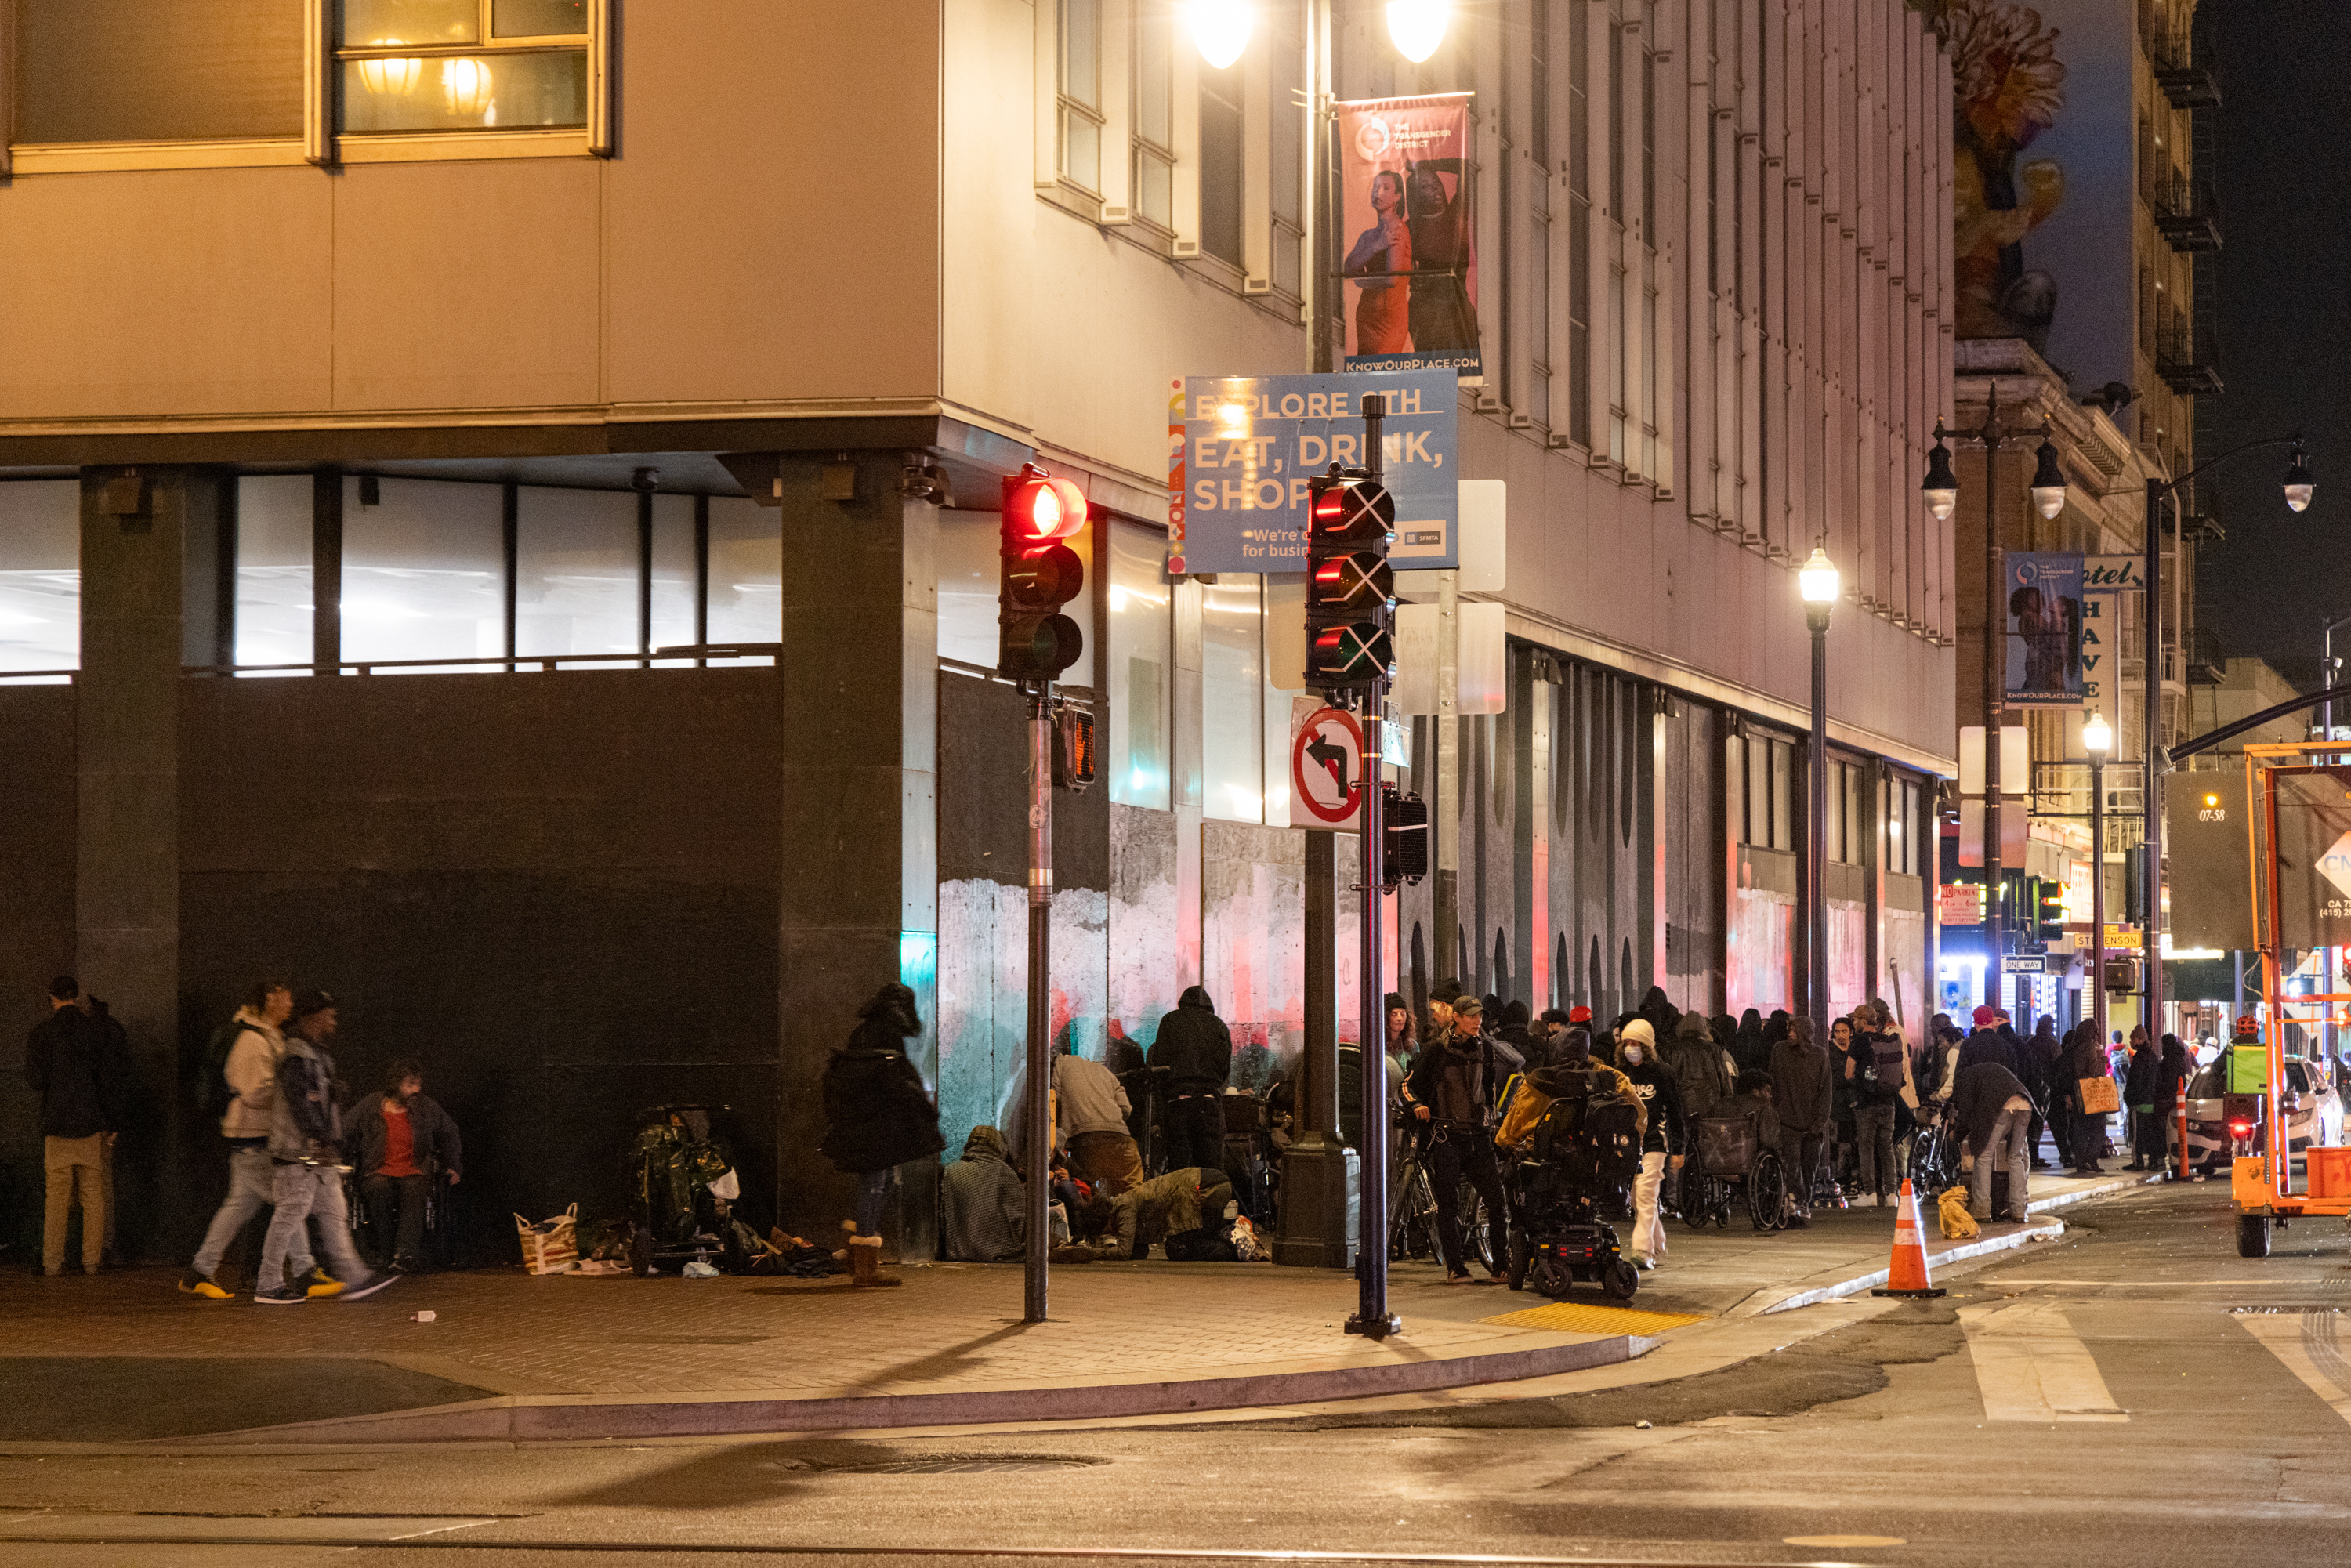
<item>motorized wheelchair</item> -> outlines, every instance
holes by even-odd
[[[1638,1271],[1621,1253],[1613,1222],[1632,1217],[1632,1182],[1641,1161],[1638,1104],[1589,1071],[1557,1071],[1559,1092],[1534,1128],[1527,1153],[1511,1165],[1504,1181],[1515,1222],[1507,1281],[1513,1291],[1531,1283],[1539,1292],[1556,1299],[1565,1296],[1577,1281],[1596,1282],[1613,1300],[1629,1300],[1638,1289]]]
[[[1693,1229],[1704,1229],[1709,1223],[1726,1229],[1734,1207],[1746,1213],[1756,1231],[1769,1233],[1785,1225],[1788,1208],[1786,1175],[1777,1151],[1761,1146],[1755,1115],[1698,1118],[1692,1123],[1694,1152],[1681,1176],[1681,1210],[1683,1218]]]

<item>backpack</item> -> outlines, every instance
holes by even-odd
[[[216,1119],[226,1114],[233,1098],[225,1076],[225,1068],[236,1040],[246,1027],[235,1017],[214,1030],[205,1046],[202,1075],[196,1087],[197,1106],[201,1113]]]

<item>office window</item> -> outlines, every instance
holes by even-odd
[[[1110,557],[1107,679],[1102,682],[1098,714],[1107,707],[1107,745],[1110,798],[1117,803],[1165,810],[1171,808],[1170,784],[1172,587],[1165,574],[1166,538],[1160,530],[1115,520],[1108,528]]]
[[[290,138],[303,133],[304,0],[16,0],[15,141],[23,144]]]
[[[356,133],[572,127],[587,123],[587,15],[583,0],[340,0],[337,53],[340,73],[340,131]]]
[[[1552,47],[1550,0],[1531,0],[1530,32],[1531,41],[1529,151],[1531,163],[1528,314],[1529,362],[1527,412],[1536,427],[1550,428],[1550,382],[1552,356],[1550,318],[1552,247],[1551,190],[1552,182],[1549,62]]]
[[[519,655],[622,653],[641,651],[639,619],[640,556],[636,496],[627,492],[548,489],[526,486],[519,489],[516,556],[516,653]]]
[[[1102,188],[1101,165],[1103,115],[1100,88],[1100,0],[1058,0],[1058,117],[1059,172],[1061,178],[1097,195]]]
[[[1261,586],[1256,575],[1227,574],[1219,581],[1205,584],[1202,599],[1204,812],[1210,818],[1254,822],[1263,821],[1265,780],[1262,717],[1265,699]]]
[[[242,477],[237,482],[234,657],[239,665],[308,664],[314,657],[313,479],[308,474]]]
[[[1174,155],[1172,52],[1176,45],[1175,18],[1164,0],[1139,0],[1136,11],[1134,89],[1134,129],[1132,179],[1134,215],[1163,230],[1172,230],[1172,189]]]
[[[1277,8],[1271,51],[1270,120],[1271,219],[1271,287],[1291,298],[1302,298],[1303,217],[1309,111],[1301,100],[1309,81],[1302,8],[1294,1]]]
[[[779,643],[782,631],[781,514],[744,498],[715,497],[709,501],[707,620],[710,643]],[[773,663],[765,656],[753,659],[714,663]]]
[[[1244,165],[1243,60],[1222,71],[1215,70],[1203,64],[1199,67],[1200,244],[1204,252],[1238,267],[1242,263]]]
[[[78,480],[0,481],[0,679],[9,671],[66,671],[78,668],[78,553],[80,532]]]
[[[1830,860],[1844,863],[1853,858],[1848,852],[1846,778],[1850,770],[1845,764],[1833,761],[1827,764],[1828,778],[1824,794],[1825,821],[1816,826],[1823,835],[1823,854]]]
[[[362,505],[362,480],[350,476],[345,479],[341,612],[342,658],[351,662],[502,657],[507,652],[502,491],[497,486],[385,478],[371,481],[378,499]]]
[[[1726,743],[1725,775],[1727,789],[1726,820],[1734,841],[1742,844],[1752,842],[1748,819],[1749,801],[1751,796],[1746,774],[1747,747],[1744,738],[1734,735]]]
[[[651,582],[651,647],[684,645],[698,641],[697,609],[698,579],[695,521],[696,498],[684,496],[660,495],[652,497]]]
[[[939,515],[935,549],[939,623],[938,646],[940,656],[993,669],[999,654],[1000,518],[998,513],[944,509]]]
[[[1774,739],[1768,742],[1771,848],[1792,852],[1796,848],[1792,806],[1793,747],[1791,742]]]

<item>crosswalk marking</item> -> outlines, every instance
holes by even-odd
[[[2235,1320],[2342,1417],[2351,1423],[2351,1364],[2346,1364],[2339,1314],[2331,1311],[2239,1314]]]
[[[2090,1351],[2074,1333],[2059,1302],[2026,1301],[1997,1307],[1965,1307],[1959,1312],[1988,1420],[2048,1422],[2128,1422],[2129,1415],[2116,1406]]]

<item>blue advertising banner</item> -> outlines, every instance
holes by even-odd
[[[2005,580],[2008,591],[2007,618],[2006,700],[2011,706],[2079,706],[2084,700],[2084,556],[2074,552],[2008,552],[2005,557]]]
[[[1381,454],[1384,478],[1395,504],[1395,541],[1391,559],[1396,570],[1447,570],[1458,565],[1458,375],[1447,371],[1186,379],[1182,385],[1180,441],[1171,442],[1170,572],[1297,572],[1305,570],[1308,479],[1332,465],[1358,466],[1365,462],[1362,398],[1376,392],[1388,398]]]

